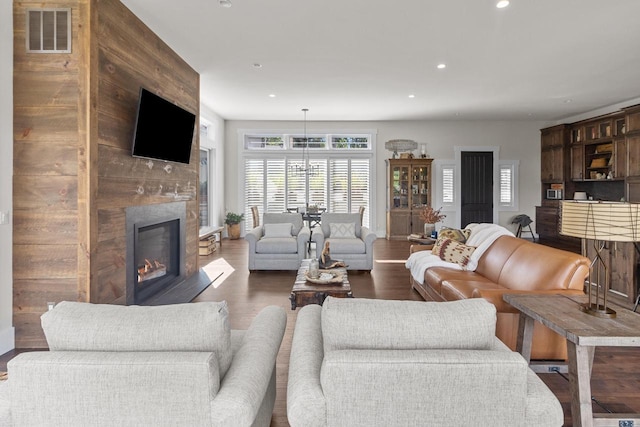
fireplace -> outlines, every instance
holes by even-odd
[[[126,304],[144,305],[149,299],[184,282],[185,278],[185,244],[186,204],[182,202],[130,207],[126,209],[127,245],[127,267]]]

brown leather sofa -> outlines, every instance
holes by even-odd
[[[581,255],[545,246],[510,236],[501,236],[482,254],[475,271],[463,271],[445,267],[432,267],[425,270],[423,285],[411,278],[412,287],[418,291],[425,300],[448,301],[470,298],[483,298],[493,303],[497,310],[496,336],[515,351],[518,330],[519,312],[503,301],[502,296],[507,293],[524,293],[572,295],[583,294],[584,283],[589,271],[590,261]],[[554,332],[537,322],[534,331],[532,358],[540,360],[566,360],[566,341]],[[428,249],[413,246],[411,251]]]

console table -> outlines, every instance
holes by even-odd
[[[627,426],[640,425],[640,414],[593,414],[592,408],[590,380],[594,354],[596,346],[640,347],[640,315],[629,310],[616,307],[617,317],[612,319],[599,318],[580,311],[579,305],[586,301],[586,296],[571,297],[556,295],[538,295],[506,294],[503,299],[521,312],[518,333],[517,349],[529,363],[534,322],[538,321],[567,339],[569,380],[571,397],[571,413],[574,426]]]

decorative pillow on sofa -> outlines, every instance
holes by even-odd
[[[438,237],[447,238],[457,241],[461,243],[465,243],[471,234],[471,230],[465,229],[464,230],[444,227],[444,228],[440,229],[439,234],[438,232]]]
[[[447,238],[439,238],[433,248],[432,253],[439,256],[444,261],[458,264],[459,265],[464,268],[469,264],[470,257],[476,248],[472,246],[468,246],[457,241]]]
[[[273,238],[291,237],[292,233],[293,223],[271,223],[269,224],[264,224],[264,237]]]
[[[356,238],[355,231],[355,223],[330,223],[330,238]]]

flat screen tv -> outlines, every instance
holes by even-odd
[[[195,124],[195,115],[165,99],[141,87],[132,150],[132,156],[184,163],[189,164]]]

